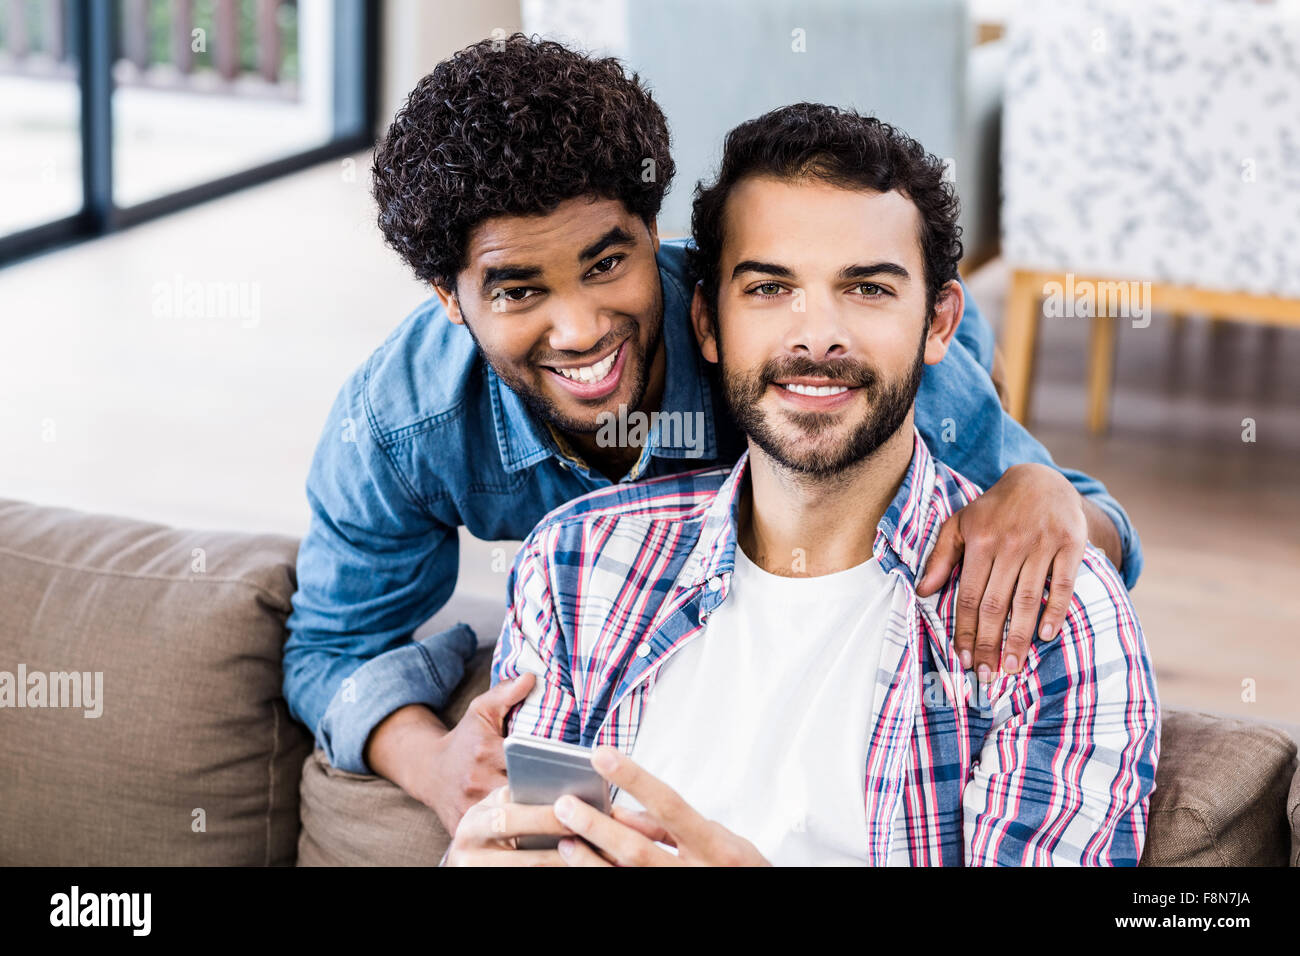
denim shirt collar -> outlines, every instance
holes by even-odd
[[[663,339],[666,363],[664,395],[661,410],[667,413],[678,412],[703,428],[699,457],[710,461],[718,456],[711,389],[690,324],[690,297],[683,284],[660,263],[659,272],[663,297]],[[479,355],[486,369],[495,432],[503,468],[510,474],[529,467],[549,457],[566,458],[545,423],[538,420],[521,399],[497,374],[484,357]],[[648,453],[663,458],[684,458],[693,456],[690,448],[660,446],[658,430],[652,429],[647,444]],[[648,455],[643,453],[628,478],[638,478],[644,471]]]
[[[913,453],[907,472],[878,525],[872,553],[886,573],[897,569],[913,588],[931,532],[929,516],[937,479],[934,461],[919,432],[913,427]],[[701,533],[680,579],[687,588],[708,584],[703,610],[708,613],[725,598],[730,574],[734,571],[741,493],[750,455],[745,450],[703,516]]]
[[[692,293],[674,276],[661,267],[660,272],[664,303],[664,337],[666,356],[665,386],[662,408],[666,412],[679,412],[683,415],[697,415],[703,429],[703,442],[698,457],[710,460],[717,458],[712,389],[691,323],[690,306]],[[651,438],[651,454],[665,458],[690,458],[692,449],[681,447],[663,447],[658,440],[658,431],[653,431]]]

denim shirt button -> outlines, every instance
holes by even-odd
[[[719,576],[714,576],[709,578],[707,583],[710,591],[715,592],[719,591],[723,585]]]
[[[643,658],[648,657],[651,651],[650,644],[643,642],[636,647],[636,656]]]

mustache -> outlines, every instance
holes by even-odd
[[[810,377],[820,377],[842,382],[850,386],[870,388],[880,379],[874,369],[855,360],[845,359],[816,362],[803,356],[767,360],[760,369],[758,374],[759,380],[765,384],[770,384],[781,378]]]

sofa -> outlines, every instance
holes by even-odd
[[[433,813],[384,779],[338,771],[326,762],[306,729],[291,718],[281,694],[281,656],[295,585],[296,540],[282,535],[175,529],[148,522],[0,499],[0,865],[435,865],[449,838]],[[1168,709],[1163,714],[1162,752],[1142,865],[1300,865],[1300,780],[1296,767],[1296,731],[1236,718]],[[503,608],[497,602],[460,594],[417,634],[463,619],[480,635],[480,648],[443,719],[453,724],[488,683],[488,667]]]

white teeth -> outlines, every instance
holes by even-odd
[[[555,369],[565,377],[583,383],[592,384],[603,380],[611,372],[620,350],[616,351],[600,362],[588,367]]]
[[[848,391],[848,387],[844,386],[809,386],[791,383],[781,386],[788,390],[799,394],[813,396],[826,396],[838,394]]]

